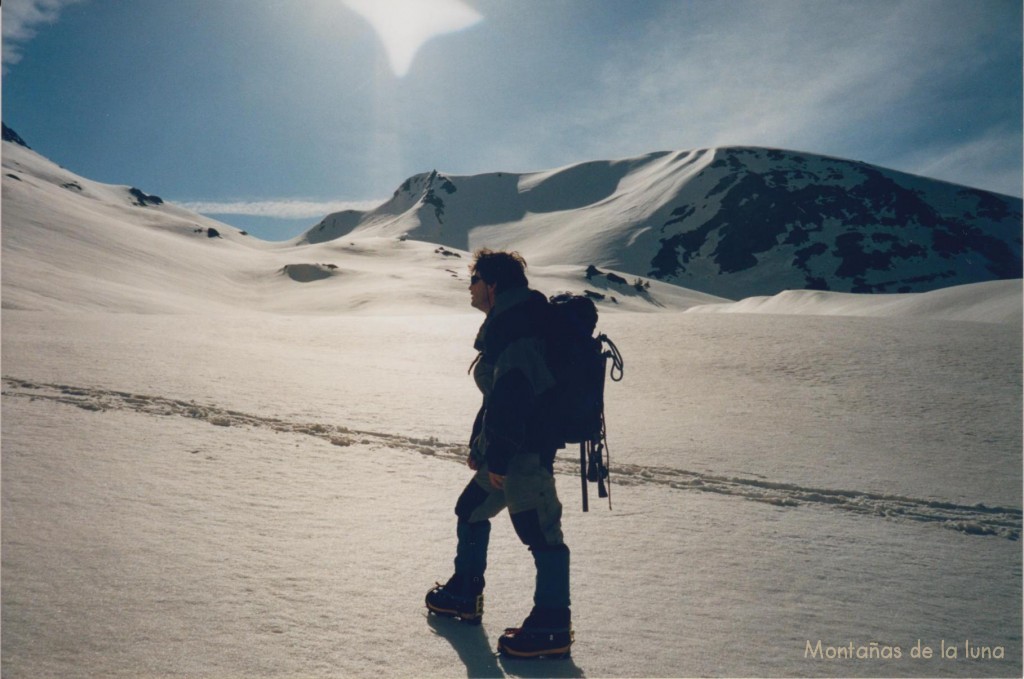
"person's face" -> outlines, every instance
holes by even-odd
[[[475,308],[485,313],[489,313],[494,304],[495,288],[495,284],[489,284],[476,274],[472,274],[471,280],[469,288],[471,295],[471,305]]]

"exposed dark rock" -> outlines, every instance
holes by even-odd
[[[164,201],[158,196],[147,194],[137,188],[133,187],[128,190],[135,200],[133,204],[138,206],[157,205],[161,205]]]
[[[0,123],[2,127],[2,140],[12,142],[22,146],[26,148],[30,148],[16,132],[4,124]]]
[[[435,208],[434,212],[438,222],[443,224],[443,218],[445,205],[443,199],[435,193],[432,187],[424,194],[423,202],[434,207]]]
[[[281,269],[281,273],[287,276],[294,281],[302,283],[308,283],[327,279],[339,274],[338,266],[331,264],[291,264],[285,266]]]

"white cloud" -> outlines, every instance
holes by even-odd
[[[211,215],[234,214],[274,218],[295,219],[322,217],[332,213],[347,210],[367,211],[379,206],[385,201],[308,201],[287,199],[270,201],[204,202],[177,202],[180,206],[198,213]]]
[[[911,173],[1019,197],[1024,193],[1024,178],[1017,153],[1007,154],[1007,149],[1021,149],[1022,139],[1020,130],[993,129],[981,137],[948,143],[919,151],[892,160],[888,166]]]
[[[18,63],[22,58],[21,47],[35,36],[39,25],[53,23],[57,21],[62,10],[67,6],[83,0],[8,0],[2,4],[2,48],[3,72],[7,72],[9,66]]]
[[[886,22],[867,21],[855,6],[826,3],[829,17],[818,16],[815,5],[792,3],[721,3],[721,13],[702,15],[698,29],[681,39],[688,17],[667,16],[650,26],[643,51],[624,45],[618,59],[608,64],[604,74],[606,106],[592,108],[621,118],[621,124],[630,137],[649,141],[651,129],[673,138],[660,142],[674,149],[684,139],[697,146],[768,142],[785,144],[827,135],[830,130],[885,107],[918,72],[910,62],[894,72],[891,55],[898,42],[910,39],[887,31]]]
[[[666,11],[637,32],[607,46],[601,66],[600,86],[592,88],[589,99],[574,107],[572,116],[545,128],[550,147],[580,157],[626,157],[652,151],[735,145],[771,146],[845,157],[1019,195],[1020,131],[983,139],[976,129],[968,132],[972,141],[952,142],[946,114],[971,79],[985,74],[983,47],[994,28],[993,20],[984,11],[964,12],[958,3],[884,1],[840,2],[737,2],[668,4]],[[909,160],[909,149],[928,151]]]

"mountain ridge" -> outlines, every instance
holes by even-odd
[[[541,172],[449,175],[434,170],[407,178],[383,205],[367,212],[349,211],[330,215],[293,242],[318,243],[361,232],[410,238],[468,250],[483,246],[515,248],[539,262],[605,266],[733,299],[778,293],[786,289],[811,289],[844,292],[923,292],[955,285],[1021,277],[1021,199],[839,158],[786,150],[739,146],[683,151],[666,151],[613,161],[592,161]]]
[[[742,147],[659,153],[615,161],[596,161],[525,174],[498,172],[461,177],[433,171],[408,178],[385,203],[370,211],[335,213],[292,242],[268,243],[133,187],[102,184],[77,176],[32,151],[14,131],[4,126],[4,307],[61,306],[76,298],[102,307],[133,308],[138,294],[128,282],[167,293],[167,308],[187,308],[193,298],[272,308],[320,309],[340,303],[358,310],[382,295],[393,308],[408,308],[414,296],[448,309],[462,307],[464,277],[452,260],[480,247],[519,249],[542,287],[591,295],[612,309],[657,310],[776,295],[786,290],[827,290],[833,292],[924,292],[997,280],[1020,280],[1020,200],[840,159]],[[158,283],[157,270],[168,280],[182,278],[180,287]],[[381,257],[397,257],[383,269]]]

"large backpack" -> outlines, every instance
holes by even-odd
[[[564,444],[579,443],[583,511],[589,510],[587,481],[598,483],[599,497],[608,497],[611,506],[610,494],[605,486],[608,470],[606,463],[607,445],[604,415],[604,386],[608,360],[613,360],[610,375],[613,381],[622,380],[624,363],[614,343],[604,334],[594,335],[598,318],[597,308],[591,298],[566,293],[550,297],[551,316],[548,331],[548,361],[556,380],[554,411],[558,439]]]

